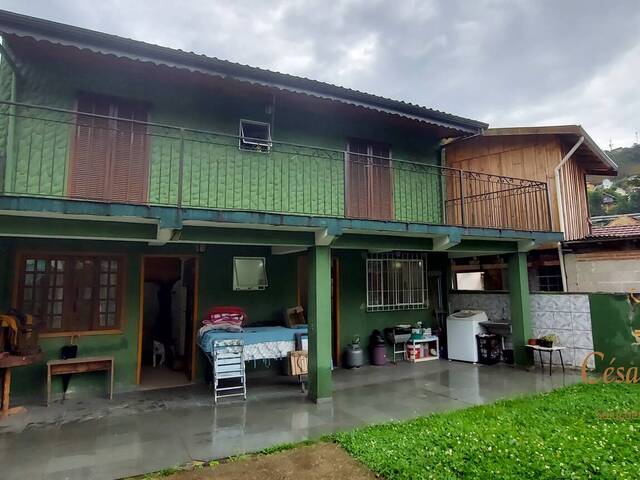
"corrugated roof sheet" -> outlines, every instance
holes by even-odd
[[[70,46],[125,58],[165,65],[233,78],[238,80],[306,94],[399,115],[467,133],[476,133],[488,127],[486,123],[403,101],[388,98],[303,77],[286,74],[185,51],[166,47],[51,21],[0,10],[0,32]]]

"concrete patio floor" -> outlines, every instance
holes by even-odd
[[[578,372],[541,374],[539,370],[529,372],[504,365],[486,366],[444,361],[435,361],[419,364],[402,363],[381,367],[365,367],[355,370],[338,369],[334,373],[334,396],[331,402],[311,404],[290,379],[260,373],[248,379],[248,401],[225,399],[214,408],[210,390],[205,386],[191,386],[168,390],[137,392],[117,396],[113,402],[101,399],[72,399],[48,407],[31,405],[27,414],[0,420],[0,477],[5,480],[30,478],[81,479],[111,479],[149,472],[199,459],[207,460],[256,451],[285,442],[293,442],[363,425],[410,418],[430,413],[461,408],[525,394],[546,391],[581,381]]]

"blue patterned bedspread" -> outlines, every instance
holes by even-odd
[[[202,336],[198,338],[198,343],[201,349],[207,353],[211,353],[214,340],[240,339],[244,340],[244,345],[251,345],[260,343],[290,341],[295,341],[295,333],[308,333],[307,326],[296,328],[290,328],[279,326],[274,327],[246,327],[243,332],[230,332],[215,330],[208,330]]]

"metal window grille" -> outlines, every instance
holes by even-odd
[[[397,253],[373,254],[369,255],[366,261],[367,275],[367,310],[374,311],[407,310],[427,308],[427,301],[425,275],[426,269],[426,256],[421,254]]]
[[[562,291],[562,280],[561,273],[559,267],[540,267],[537,272],[538,284],[538,291],[547,292]]]

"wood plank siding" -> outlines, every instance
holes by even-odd
[[[487,174],[534,180],[547,183],[551,208],[551,222],[553,231],[561,231],[554,175],[554,170],[568,150],[557,135],[502,135],[497,136],[480,136],[455,142],[445,147],[445,160],[448,167],[479,172]],[[580,157],[572,157],[561,170],[561,181],[564,200],[563,205],[565,213],[565,239],[570,240],[584,237],[589,234],[590,227],[586,194],[585,174],[580,165]],[[532,226],[542,230],[548,220],[539,214],[535,205],[531,205],[520,202],[510,207],[502,200],[496,200],[492,203],[482,202],[476,205],[467,206],[465,214],[479,226],[495,227],[498,223],[519,225],[523,228]],[[489,184],[474,186],[475,190],[467,192],[469,188],[465,182],[465,197],[486,193]],[[449,198],[459,196],[459,187],[450,179]],[[459,209],[449,209],[454,217],[460,216]],[[458,218],[450,218],[455,223]]]

